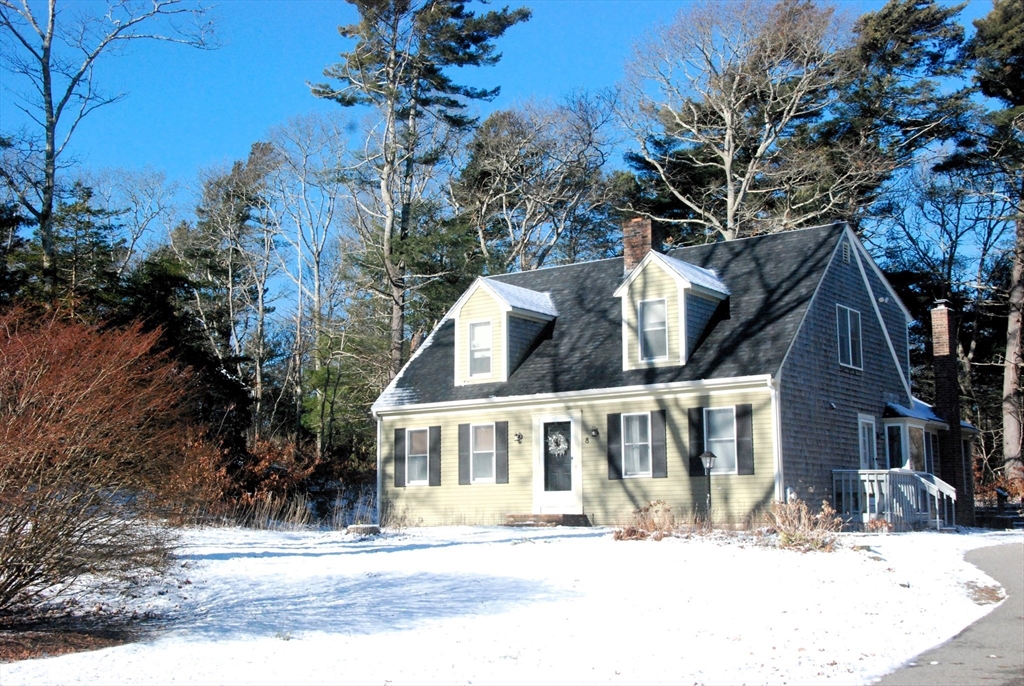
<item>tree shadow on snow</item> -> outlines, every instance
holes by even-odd
[[[287,543],[279,543],[272,548],[254,551],[247,542],[238,542],[238,550],[224,550],[208,553],[199,552],[191,553],[183,551],[178,554],[178,559],[197,561],[223,561],[248,558],[252,559],[286,557],[317,557],[388,553],[395,553],[473,545],[514,545],[521,542],[537,543],[565,539],[601,538],[609,534],[603,530],[595,530],[584,533],[560,534],[535,534],[517,541],[497,540],[485,538],[479,540],[411,541],[407,543],[395,543],[393,539],[365,539],[361,541],[325,541],[310,547],[308,540],[296,541],[294,550],[290,550]],[[226,548],[225,544],[219,544],[218,548]]]
[[[241,579],[236,587],[224,587],[199,600],[200,604],[190,612],[185,608],[169,629],[185,631],[190,637],[221,640],[271,636],[287,637],[301,632],[326,632],[347,635],[366,635],[385,631],[412,629],[428,621],[461,616],[501,613],[525,604],[561,600],[574,595],[574,591],[549,587],[540,582],[517,578],[474,574],[400,573],[370,573],[359,576],[329,576],[302,578],[294,582],[286,578],[256,579],[254,583]]]

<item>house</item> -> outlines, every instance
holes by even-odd
[[[627,521],[634,509],[661,499],[677,513],[702,512],[710,483],[714,517],[742,526],[774,500],[798,497],[816,505],[828,498],[852,518],[886,517],[901,527],[926,519],[940,525],[953,520],[954,487],[937,477],[958,428],[912,396],[907,329],[910,315],[855,234],[844,223],[659,252],[652,249],[652,223],[637,219],[624,225],[624,257],[476,279],[372,406],[378,429],[378,498],[383,507],[404,511],[423,524],[497,524],[522,515],[608,526]],[[717,456],[708,480],[700,458],[707,450]]]

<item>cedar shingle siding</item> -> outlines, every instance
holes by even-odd
[[[832,469],[859,469],[858,413],[874,415],[877,429],[881,429],[881,414],[886,402],[893,401],[906,405],[909,401],[855,260],[845,264],[838,253],[823,277],[819,291],[794,342],[781,374],[781,403],[783,470],[786,486],[794,489],[799,497],[817,506],[823,498],[832,499]],[[859,311],[861,316],[863,371],[839,365],[836,312],[837,303]],[[901,326],[890,333],[896,351],[907,349],[906,324],[900,312],[898,318],[889,316],[892,328],[899,322]],[[875,298],[889,295],[880,282],[875,289]],[[876,437],[878,455],[884,455],[884,443]]]

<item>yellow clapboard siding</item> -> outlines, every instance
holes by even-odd
[[[627,295],[623,302],[626,331],[626,368],[631,369],[668,366],[678,366],[680,362],[681,328],[679,318],[680,309],[678,285],[665,269],[654,260],[644,266],[643,270],[629,286]],[[666,318],[668,338],[668,359],[656,362],[640,361],[639,328],[639,305],[641,301],[663,299],[666,303]]]
[[[461,384],[491,383],[503,380],[506,363],[505,356],[505,314],[497,300],[483,287],[477,289],[463,305],[457,314],[458,328],[456,334],[458,338],[456,367],[457,373],[456,383]],[[469,335],[470,323],[489,321],[491,325],[491,345],[492,355],[490,376],[469,376]]]
[[[770,396],[767,388],[726,392],[662,392],[640,399],[587,399],[421,414],[386,416],[382,420],[382,497],[397,511],[406,511],[410,522],[428,525],[502,523],[507,514],[525,514],[533,511],[533,416],[581,411],[583,509],[594,524],[613,525],[626,521],[634,510],[653,500],[665,500],[679,516],[688,516],[696,507],[703,507],[706,495],[706,478],[688,476],[689,436],[687,409],[693,407],[724,407],[747,403],[752,405],[755,475],[713,475],[713,507],[718,515],[742,525],[751,513],[766,508],[774,496],[774,452]],[[645,477],[609,480],[607,460],[607,414],[612,413],[644,412],[665,408],[667,417],[668,478]],[[509,484],[458,485],[458,424],[494,422],[509,422]],[[394,487],[394,428],[422,428],[441,426],[441,486]],[[524,435],[521,444],[513,438],[518,431]],[[598,438],[590,436],[593,427],[598,428]]]

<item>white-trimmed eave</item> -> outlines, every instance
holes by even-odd
[[[566,392],[497,397],[380,407],[375,403],[371,408],[374,418],[390,415],[411,414],[484,407],[495,407],[508,405],[535,404],[581,399],[591,400],[612,399],[626,399],[636,396],[648,396],[655,393],[676,391],[725,390],[748,390],[768,387],[773,382],[770,373],[740,377],[732,377],[721,379],[707,379],[573,391]]]
[[[896,351],[889,331],[868,277],[864,265],[865,258],[869,265],[875,264],[868,254],[862,250],[854,250],[854,258],[871,302],[872,307],[895,366],[908,398],[912,401],[913,396],[910,381],[903,367]],[[860,246],[859,240],[849,227],[847,227],[847,236],[856,246]],[[881,282],[887,285],[887,281],[882,277]],[[897,302],[903,306],[897,297]]]
[[[853,230],[847,224],[846,231],[847,235],[851,242],[862,254],[866,259],[867,263],[876,275],[887,291],[902,311],[908,325],[913,323],[914,319],[909,310],[902,301],[866,249]]]

